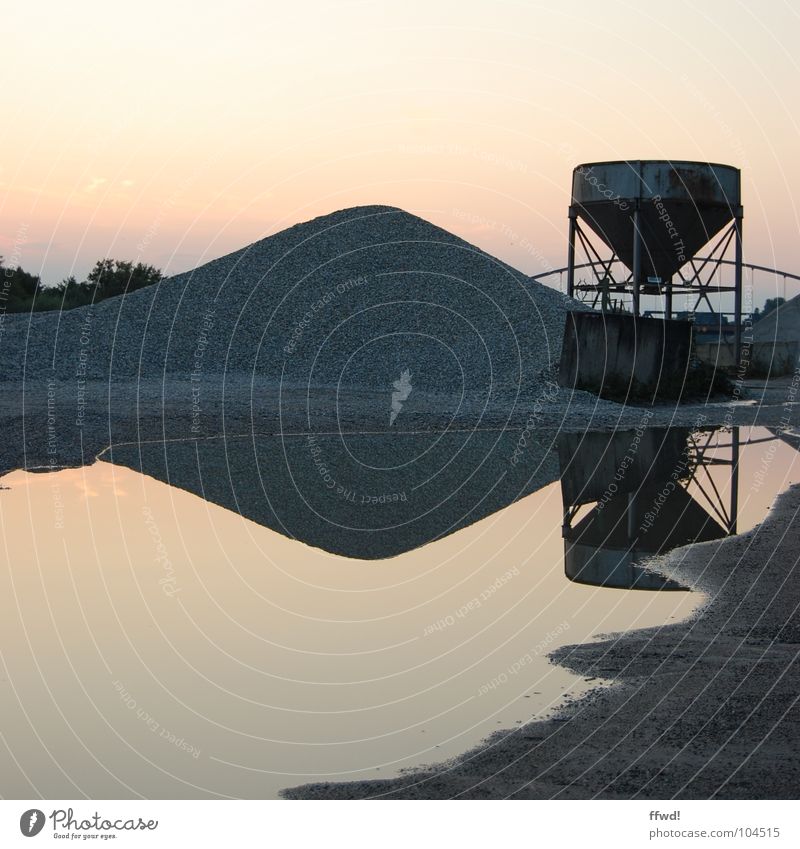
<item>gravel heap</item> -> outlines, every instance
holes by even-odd
[[[148,435],[138,421],[143,398],[162,399],[160,438],[188,437],[230,432],[230,422],[252,415],[237,432],[261,429],[269,418],[271,430],[362,428],[388,428],[394,411],[394,429],[456,424],[503,426],[515,414],[525,416],[532,405],[554,400],[552,378],[559,360],[566,309],[581,306],[442,229],[395,207],[373,206],[343,210],[298,225],[152,287],[67,312],[6,316],[0,337],[4,381],[25,382],[26,410],[40,410],[53,398],[55,419],[61,460],[80,442],[84,453],[124,439],[142,439]],[[48,438],[43,421],[26,423],[26,454],[40,458]],[[405,372],[396,410],[392,407],[395,384]]]
[[[752,342],[759,343],[790,342],[797,343],[800,339],[800,296],[796,296],[771,311],[752,325]]]
[[[542,369],[558,361],[567,299],[438,227],[396,208],[375,206],[346,209],[296,226],[147,289],[68,312],[7,316],[2,341],[5,380],[51,375],[58,379],[72,379],[79,370],[86,379],[126,379],[174,374],[239,372],[327,385],[387,389],[405,367],[412,371],[412,383],[431,390],[481,392],[522,388],[529,391]]]

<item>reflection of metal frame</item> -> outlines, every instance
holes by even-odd
[[[713,445],[714,450],[727,447],[731,448],[730,460],[706,456],[717,428],[704,431],[694,431],[689,435],[690,455],[695,461],[689,477],[686,482],[687,487],[693,481],[709,506],[731,536],[736,533],[738,508],[739,442],[739,429],[735,427],[731,430],[731,446]],[[729,466],[731,470],[731,482],[730,503],[727,510],[723,497],[708,470],[709,466]],[[713,494],[713,498],[699,477],[699,470],[705,471],[703,477]]]
[[[582,455],[576,465],[574,445],[559,445],[562,468],[563,536],[565,540],[565,571],[571,580],[598,585],[647,589],[683,589],[673,582],[658,577],[638,566],[637,562],[689,542],[717,539],[736,533],[738,496],[739,430],[732,427],[730,444],[721,445],[712,441],[719,428],[690,430],[657,431],[664,434],[660,441],[651,440],[646,453],[625,467],[625,481],[618,485],[609,479],[606,491],[614,494],[600,500],[598,473],[618,463],[621,449],[613,442],[622,434],[611,434],[588,448],[582,444],[578,448]],[[711,474],[711,466],[730,468],[730,499],[727,504],[723,491]],[[671,501],[665,498],[648,527],[642,521],[652,507],[653,497],[670,486]],[[582,506],[593,504],[591,511],[576,521]],[[693,486],[701,496],[702,504],[688,489]],[[730,449],[730,455],[720,456],[720,449]],[[675,465],[679,453],[681,466]],[[570,455],[566,468],[563,460]]]

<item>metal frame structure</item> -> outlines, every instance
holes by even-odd
[[[613,248],[607,246],[614,240],[604,241],[581,224],[581,218],[588,214],[573,197],[569,210],[569,228],[567,254],[567,294],[572,297],[581,292],[593,295],[590,306],[606,311],[622,307],[622,303],[611,301],[614,294],[628,296],[631,302],[630,312],[635,316],[642,315],[642,296],[664,297],[663,309],[649,310],[649,314],[671,319],[674,314],[674,297],[683,294],[691,298],[695,296],[694,305],[685,311],[695,314],[703,303],[707,304],[710,312],[733,317],[734,353],[737,363],[741,361],[743,240],[743,209],[741,204],[731,208],[733,215],[728,224],[715,234],[713,246],[705,257],[690,256],[672,276],[664,280],[654,277],[643,278],[644,255],[647,249],[640,224],[643,199],[631,198],[626,211],[618,209],[618,215],[631,217],[633,245],[625,265]],[[709,297],[710,293],[733,293],[734,306],[732,311],[716,309]],[[733,283],[727,284],[720,281],[722,265],[734,265]],[[591,280],[576,280],[575,273],[578,268],[591,268]],[[579,250],[583,253],[587,262],[577,263]],[[597,223],[587,218],[588,224],[596,229]],[[621,266],[625,271],[615,273],[615,266]]]
[[[743,262],[742,265],[743,270],[758,271],[774,275],[774,276],[783,278],[784,282],[784,298],[785,296],[785,283],[787,279],[800,281],[800,275],[782,270],[756,264]],[[530,280],[540,281],[557,274],[563,283],[563,276],[568,270],[568,265],[564,267],[553,269],[530,276]],[[592,267],[590,262],[573,265],[575,270]],[[721,259],[717,261],[721,265],[735,265],[735,261],[728,259]],[[708,257],[695,257],[695,262],[704,262]]]
[[[567,294],[574,298],[576,292],[592,293],[591,307],[596,308],[599,300],[603,312],[610,306],[613,293],[631,295],[633,315],[641,315],[641,295],[664,296],[664,309],[649,311],[670,320],[674,315],[673,305],[675,295],[697,296],[694,305],[687,311],[695,313],[704,301],[712,312],[733,317],[735,358],[738,363],[741,357],[743,258],[743,211],[741,205],[737,208],[735,218],[717,237],[710,252],[704,257],[690,257],[674,276],[667,280],[642,280],[641,265],[643,245],[638,223],[638,203],[633,212],[634,231],[633,268],[627,269],[614,251],[603,244],[597,246],[598,239],[581,226],[576,205],[570,205],[569,212],[568,263],[565,268],[567,275]],[[734,296],[734,310],[716,310],[708,294],[731,292]],[[724,265],[734,266],[734,280],[728,286],[717,281]],[[594,279],[590,281],[575,281],[575,271],[582,268],[589,268]],[[576,263],[578,247],[580,247],[588,262]],[[614,265],[621,265],[626,272],[625,276],[614,274]],[[734,259],[727,258],[733,245]],[[543,277],[556,272],[536,276]]]
[[[686,475],[676,482],[687,490],[693,482],[713,514],[729,535],[737,534],[739,466],[740,446],[771,442],[776,437],[772,436],[756,439],[750,439],[742,444],[739,432],[740,426],[733,426],[730,430],[730,444],[713,443],[715,436],[725,428],[719,427],[688,429],[687,444],[688,469]],[[713,466],[730,468],[730,492],[728,505],[708,469]],[[570,530],[576,517],[587,503],[593,503],[591,499],[570,504],[563,500],[562,530]],[[730,456],[707,456],[711,452],[719,452],[723,449],[730,449]]]

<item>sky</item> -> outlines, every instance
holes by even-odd
[[[0,134],[0,254],[53,284],[72,273],[81,280],[100,256],[139,260],[175,274],[304,220],[345,207],[374,203],[399,206],[450,230],[531,275],[565,264],[571,170],[578,163],[614,159],[685,159],[727,163],[742,168],[746,261],[800,273],[799,155],[800,6],[790,0],[683,2],[457,0],[260,2],[192,3],[143,0],[134,4],[53,1],[9,4],[3,8],[2,123]]]

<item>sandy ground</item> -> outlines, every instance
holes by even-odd
[[[798,583],[800,486],[783,494],[765,521],[749,533],[716,542],[675,550],[664,562],[671,575],[708,594],[708,602],[690,621],[657,629],[632,632],[593,644],[565,647],[551,658],[586,678],[614,679],[616,686],[598,688],[565,709],[557,718],[497,733],[482,746],[450,763],[387,781],[313,785],[287,790],[288,798],[688,798],[796,798],[800,772],[797,744],[800,727],[800,587]]]

